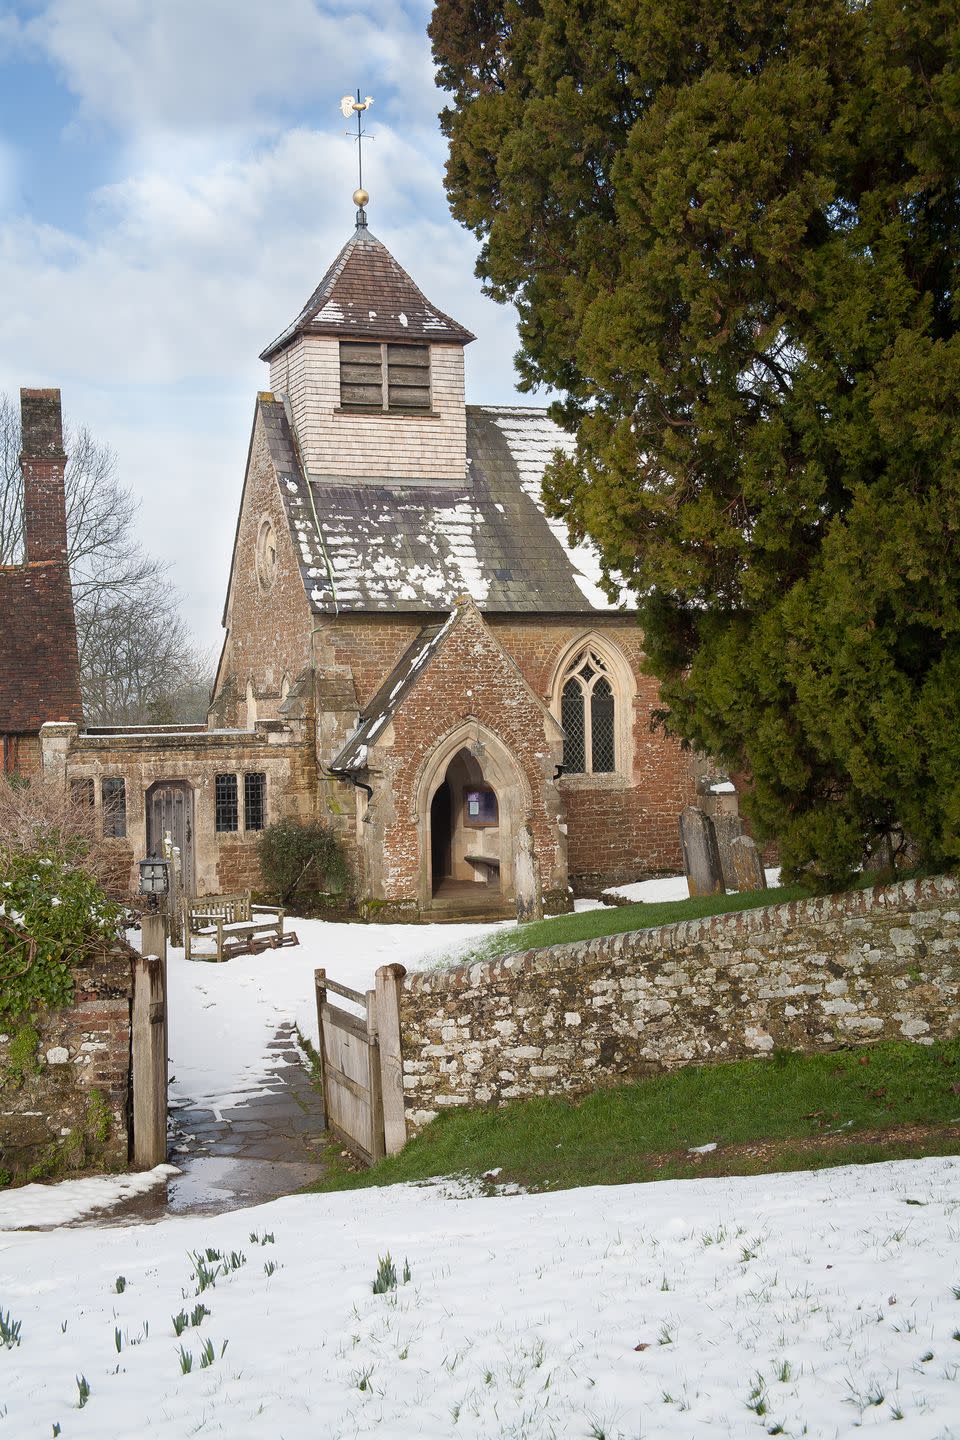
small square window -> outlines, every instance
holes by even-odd
[[[217,833],[237,832],[239,823],[238,786],[236,774],[216,774],[215,779],[215,829]]]
[[[101,788],[103,823],[103,835],[108,838],[125,838],[126,831],[125,780],[119,776],[103,779]]]
[[[488,788],[475,788],[464,791],[464,823],[471,828],[498,825],[498,804],[495,792]]]
[[[264,829],[266,810],[266,777],[264,773],[249,773],[244,775],[244,823],[246,831],[258,831]]]

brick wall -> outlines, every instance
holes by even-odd
[[[57,389],[43,390],[21,389],[22,448],[21,463],[24,491],[23,495],[26,556],[27,562],[67,561],[67,539],[64,485],[65,456],[63,448],[60,393]]]
[[[960,1033],[960,883],[950,876],[705,919],[521,954],[504,960],[408,975],[402,989],[401,1024],[408,1127],[413,1132],[443,1108],[543,1094],[570,1094],[677,1066],[768,1054],[776,1047],[807,1051],[828,1050],[847,1043],[906,1038],[923,1044]]]
[[[312,619],[265,434],[262,409],[258,405],[240,514],[226,612],[228,635],[217,678],[214,712],[217,726],[252,726],[246,702],[248,680],[252,683],[258,719],[272,719],[277,717],[284,680],[291,688],[309,663]],[[265,519],[272,524],[277,551],[276,578],[267,590],[258,578],[255,560],[258,533]]]
[[[68,1008],[43,1012],[33,1020],[5,1021],[0,1036],[0,1168],[19,1179],[54,1175],[72,1170],[125,1168],[128,1156],[128,1102],[133,951],[120,941],[113,948],[91,956],[74,968],[74,1004]],[[25,1047],[24,1039],[29,1026],[37,1032],[38,1043]]]
[[[464,359],[461,345],[436,345],[430,346],[432,415],[370,415],[337,413],[340,403],[339,341],[335,338],[300,336],[271,361],[270,382],[272,391],[289,395],[306,468],[311,476],[423,477],[463,481],[466,471],[466,420],[464,406]]]

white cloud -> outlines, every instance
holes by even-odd
[[[0,282],[6,300],[0,316],[0,390],[27,384],[60,384],[66,410],[119,452],[122,476],[142,498],[142,533],[153,551],[172,561],[176,583],[188,594],[190,618],[206,643],[216,638],[255,391],[267,380],[257,354],[294,317],[353,228],[354,155],[340,130],[291,129],[271,138],[225,144],[154,128],[128,154],[129,175],[92,196],[88,235],[82,236],[22,217],[0,221]],[[473,274],[473,239],[445,217],[440,180],[440,140],[407,136],[381,123],[365,172],[372,195],[371,226],[435,303],[480,337],[468,350],[468,399],[509,402],[515,395],[511,359],[516,340],[512,313],[484,298]]]
[[[55,63],[86,114],[117,128],[194,130],[203,127],[264,122],[268,115],[285,114],[314,97],[319,118],[331,113],[339,95],[368,77],[355,74],[359,62],[368,74],[390,73],[404,77],[412,98],[425,77],[433,88],[421,26],[394,0],[358,0],[349,6],[302,0],[104,0],[51,0],[26,27],[33,42]]]

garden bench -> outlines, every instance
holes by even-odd
[[[221,962],[237,955],[254,953],[264,949],[297,944],[297,936],[292,932],[284,933],[284,912],[282,908],[254,905],[248,892],[202,896],[183,900],[184,947],[186,960],[198,959]],[[199,939],[206,946],[212,941],[216,950],[198,949],[196,943]]]

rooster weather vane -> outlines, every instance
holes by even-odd
[[[369,202],[369,193],[363,188],[362,167],[362,138],[374,139],[363,129],[362,120],[363,115],[373,103],[373,97],[367,96],[362,100],[359,88],[355,98],[349,95],[342,97],[340,104],[341,113],[346,120],[356,116],[356,135],[350,131],[346,133],[356,140],[358,161],[358,187],[353,193],[353,201],[358,207],[356,221],[358,228],[366,227],[367,223],[365,207]]]

